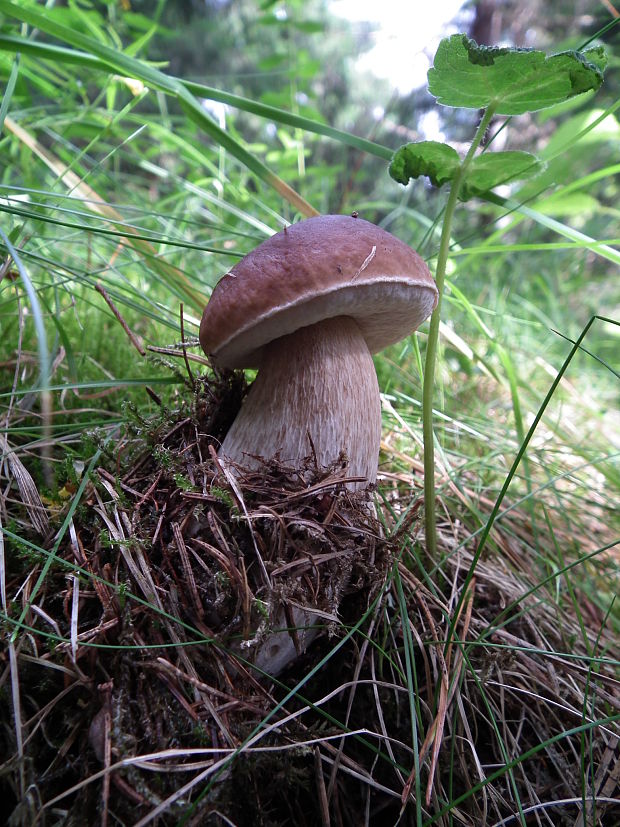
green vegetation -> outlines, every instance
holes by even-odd
[[[470,147],[462,162],[453,147],[435,142],[410,143],[397,151],[390,166],[390,175],[404,185],[411,179],[426,174],[437,187],[449,181],[452,185],[444,213],[436,274],[440,300],[431,320],[424,376],[424,400],[423,407],[426,522],[426,546],[431,557],[435,558],[438,552],[435,509],[427,505],[435,502],[434,460],[433,394],[441,309],[455,207],[459,198],[466,199],[482,194],[502,184],[540,174],[539,160],[529,153],[510,151],[476,153],[495,114],[516,115],[538,110],[564,102],[576,95],[598,89],[602,82],[602,72],[587,59],[592,56],[601,66],[607,63],[602,49],[591,50],[586,54],[566,53],[546,58],[541,52],[515,49],[480,47],[465,35],[455,35],[439,44],[433,67],[429,71],[429,88],[441,103],[456,107],[483,108],[483,114]],[[542,406],[525,443],[520,432],[522,445],[482,535],[475,560],[480,556],[503,498],[544,410]]]
[[[345,58],[357,49],[349,26],[329,16],[323,2],[175,3],[0,0],[0,575],[3,719],[1,783],[17,824],[34,824],[40,813],[62,825],[81,812],[103,823],[218,823],[217,808],[235,823],[403,823],[426,825],[546,823],[612,825],[620,821],[613,755],[619,727],[620,362],[618,56],[613,46],[614,23],[598,5],[585,32],[573,16],[546,36],[539,20],[535,51],[482,47],[462,34],[442,40],[426,90],[386,103],[382,118],[371,114],[381,82],[357,76]],[[244,501],[212,464],[198,425],[223,434],[244,391],[243,378],[214,376],[196,340],[202,308],[219,277],[267,235],[306,215],[355,211],[401,237],[426,258],[444,296],[432,320],[415,335],[376,357],[384,424],[376,504],[383,531],[353,576],[360,589],[335,607],[320,604],[328,634],[268,690],[250,677],[225,679],[225,646],[212,631],[222,617],[267,622],[270,608],[249,589],[242,553],[260,559],[272,536],[306,550],[308,583],[323,558],[338,558],[337,532],[322,525],[331,504],[302,505],[285,485],[265,504],[254,489]],[[412,110],[439,112],[446,142],[426,140]]]

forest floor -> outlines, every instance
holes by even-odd
[[[440,560],[427,560],[421,534],[422,495],[396,474],[386,474],[379,489],[352,494],[346,487],[346,462],[319,473],[309,457],[304,469],[287,469],[273,463],[250,475],[233,474],[219,463],[214,447],[233,419],[244,392],[243,377],[210,375],[196,380],[191,402],[146,419],[137,414],[124,432],[102,436],[93,460],[65,484],[65,502],[52,507],[41,500],[32,476],[15,453],[5,460],[3,584],[11,621],[4,623],[2,765],[3,802],[11,824],[234,824],[238,825],[495,824],[614,825],[620,823],[618,799],[620,685],[617,674],[620,649],[601,612],[569,575],[577,565],[603,578],[600,549],[608,533],[603,521],[582,542],[582,557],[543,577],[530,549],[545,544],[527,509],[513,503],[492,531],[492,543],[473,569],[477,533],[440,501]],[[265,664],[283,646],[292,652],[279,675],[266,675]],[[549,542],[568,545],[561,526],[554,526]]]

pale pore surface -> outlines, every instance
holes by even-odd
[[[261,463],[254,456],[269,460],[277,455],[283,464],[299,467],[301,460],[312,454],[311,437],[319,467],[327,467],[344,451],[349,459],[348,476],[363,476],[367,482],[352,484],[351,488],[361,488],[376,480],[381,428],[380,399],[377,379],[371,355],[357,323],[351,317],[337,317],[305,327],[273,341],[264,348],[259,372],[238,415],[221,446],[221,455],[246,468],[258,468]]]

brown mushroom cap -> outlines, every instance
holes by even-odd
[[[372,353],[402,339],[417,328],[431,313],[437,302],[437,288],[424,261],[410,247],[381,228],[363,219],[340,215],[326,215],[303,220],[267,239],[235,265],[217,284],[203,314],[200,330],[200,343],[220,367],[253,367],[258,365],[262,348],[270,341],[322,320],[339,316],[349,316],[356,320]]]

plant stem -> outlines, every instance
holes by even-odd
[[[484,113],[467,154],[462,163],[451,187],[444,215],[435,279],[439,295],[437,305],[431,317],[425,363],[423,387],[423,419],[424,465],[425,527],[426,546],[429,556],[433,559],[437,559],[437,539],[434,466],[435,464],[433,414],[434,383],[439,335],[439,329],[446,268],[449,255],[452,223],[460,189],[468,169],[495,112],[495,107],[491,104]]]

